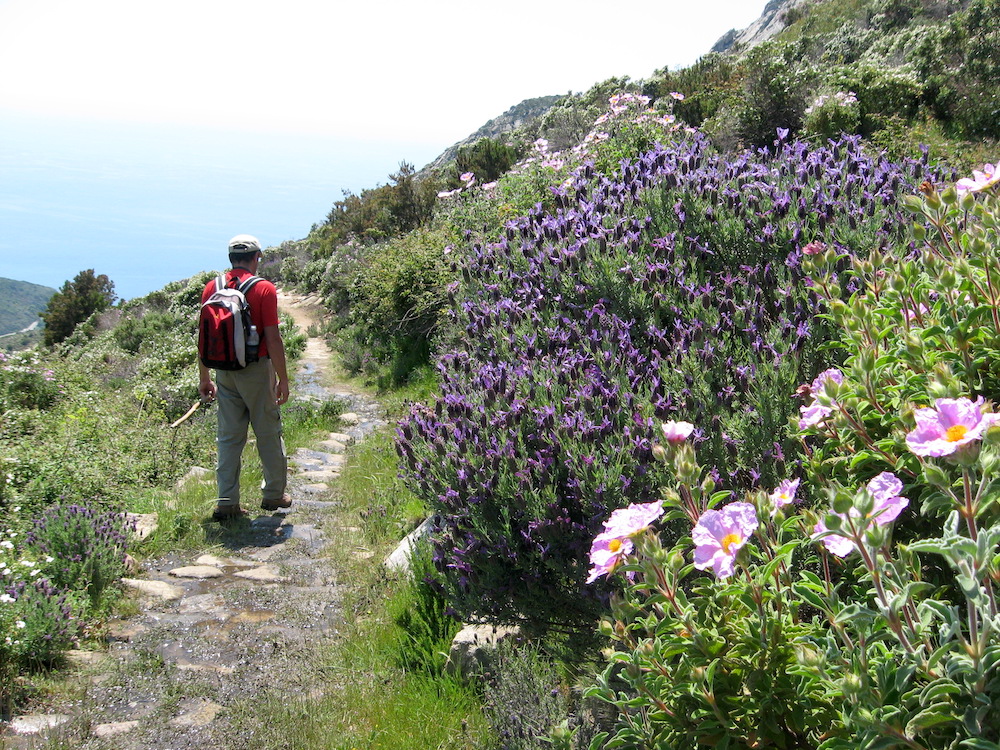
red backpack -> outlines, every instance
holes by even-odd
[[[224,275],[219,274],[215,281],[215,290],[203,304],[200,311],[198,348],[200,360],[206,367],[223,370],[239,370],[258,360],[259,334],[252,320],[246,296],[252,287],[262,279],[256,276],[251,276],[235,287],[227,287]]]

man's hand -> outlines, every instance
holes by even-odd
[[[199,384],[199,393],[203,403],[209,403],[215,400],[216,394],[216,387],[214,382],[210,380],[202,380]]]
[[[276,404],[280,406],[286,403],[289,398],[289,386],[287,382],[283,380],[279,380],[276,385],[275,392],[275,396]]]

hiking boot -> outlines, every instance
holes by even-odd
[[[267,511],[274,511],[291,507],[292,503],[291,497],[286,493],[281,498],[273,499],[264,499],[261,503],[261,508]]]
[[[231,506],[217,506],[212,516],[212,520],[220,523],[224,523],[243,518],[248,516],[248,512],[236,504]]]

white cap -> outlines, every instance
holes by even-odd
[[[246,234],[241,234],[232,238],[228,244],[228,252],[240,254],[252,252],[260,252],[261,248],[259,240],[254,236]]]

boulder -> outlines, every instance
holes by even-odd
[[[509,638],[519,638],[522,630],[516,626],[502,626],[479,624],[467,624],[456,635],[452,642],[445,668],[448,673],[463,678],[467,678],[480,674],[489,668],[492,654],[500,642]]]
[[[386,557],[383,564],[386,569],[393,572],[405,573],[409,571],[412,552],[420,540],[429,536],[435,526],[435,517],[431,516],[426,519],[415,529],[403,539],[393,552]]]

